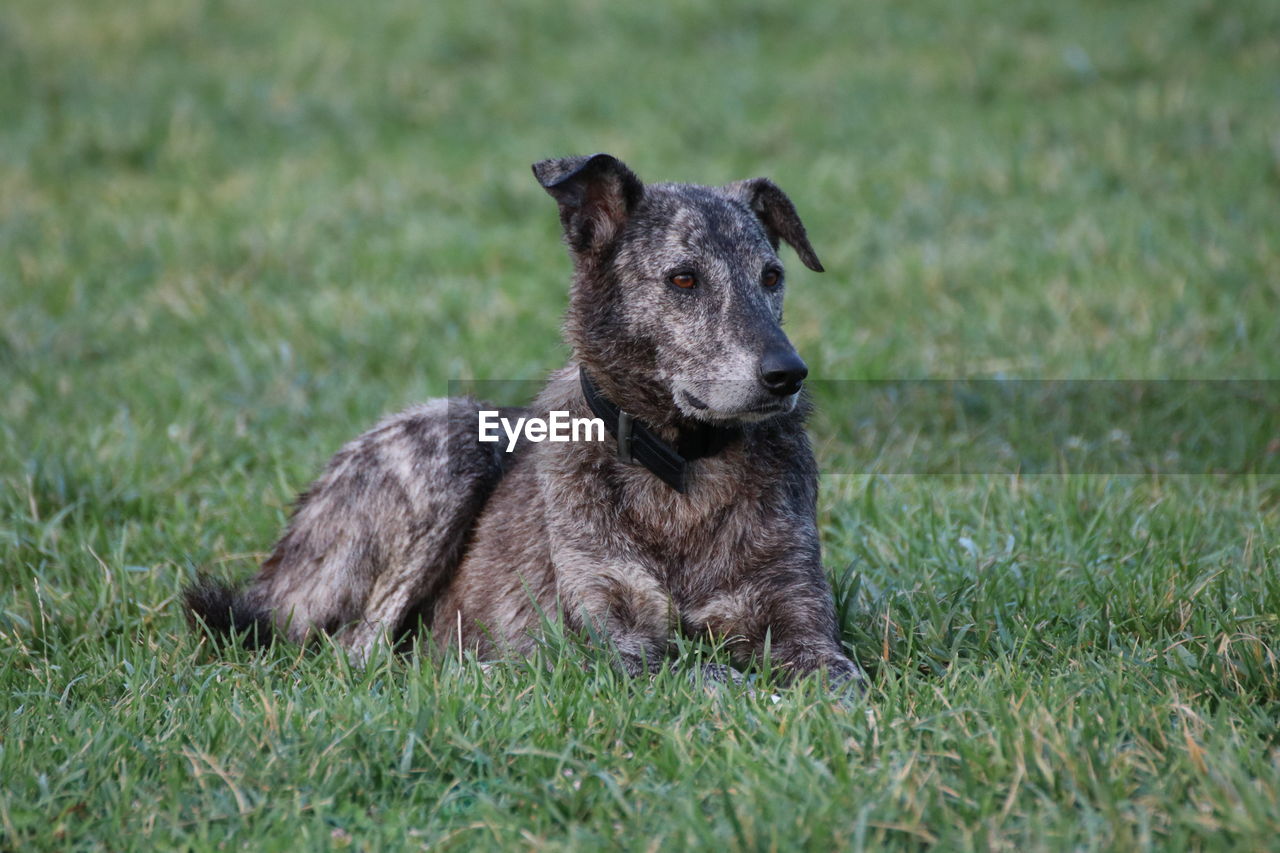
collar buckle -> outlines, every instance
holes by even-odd
[[[632,446],[633,440],[633,417],[628,413],[619,409],[616,428],[617,448],[617,458],[624,463],[633,464]]]

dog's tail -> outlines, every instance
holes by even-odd
[[[242,590],[200,574],[195,582],[183,589],[187,620],[193,629],[200,630],[202,624],[215,639],[236,641],[248,648],[262,648],[272,644],[276,635],[275,625],[268,609],[256,603]]]

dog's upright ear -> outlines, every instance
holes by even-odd
[[[617,234],[644,194],[644,186],[632,171],[616,158],[607,154],[600,153],[595,155],[543,160],[533,165],[534,176],[558,204],[566,241],[573,252],[579,256],[590,255],[603,249]]]
[[[822,273],[823,267],[807,238],[806,230],[791,200],[777,185],[767,178],[754,178],[729,184],[722,188],[730,196],[744,203],[756,214],[775,249],[779,246],[780,239],[789,244],[796,252],[807,268]]]

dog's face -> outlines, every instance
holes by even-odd
[[[567,240],[575,262],[575,280],[566,330],[579,360],[606,390],[641,408],[675,410],[690,418],[715,423],[753,422],[793,410],[808,369],[781,329],[785,271],[776,251],[780,238],[795,247],[807,267],[822,270],[792,205],[783,192],[763,178],[718,188],[672,184],[644,185],[617,160],[607,155],[537,163],[534,173],[559,203]]]

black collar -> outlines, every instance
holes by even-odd
[[[580,382],[587,404],[595,416],[602,419],[607,429],[617,440],[617,456],[623,463],[638,463],[646,468],[679,493],[685,493],[687,486],[687,462],[716,455],[741,435],[740,429],[702,424],[681,430],[675,448],[663,440],[641,421],[634,418],[604,396],[584,369],[580,368]]]

